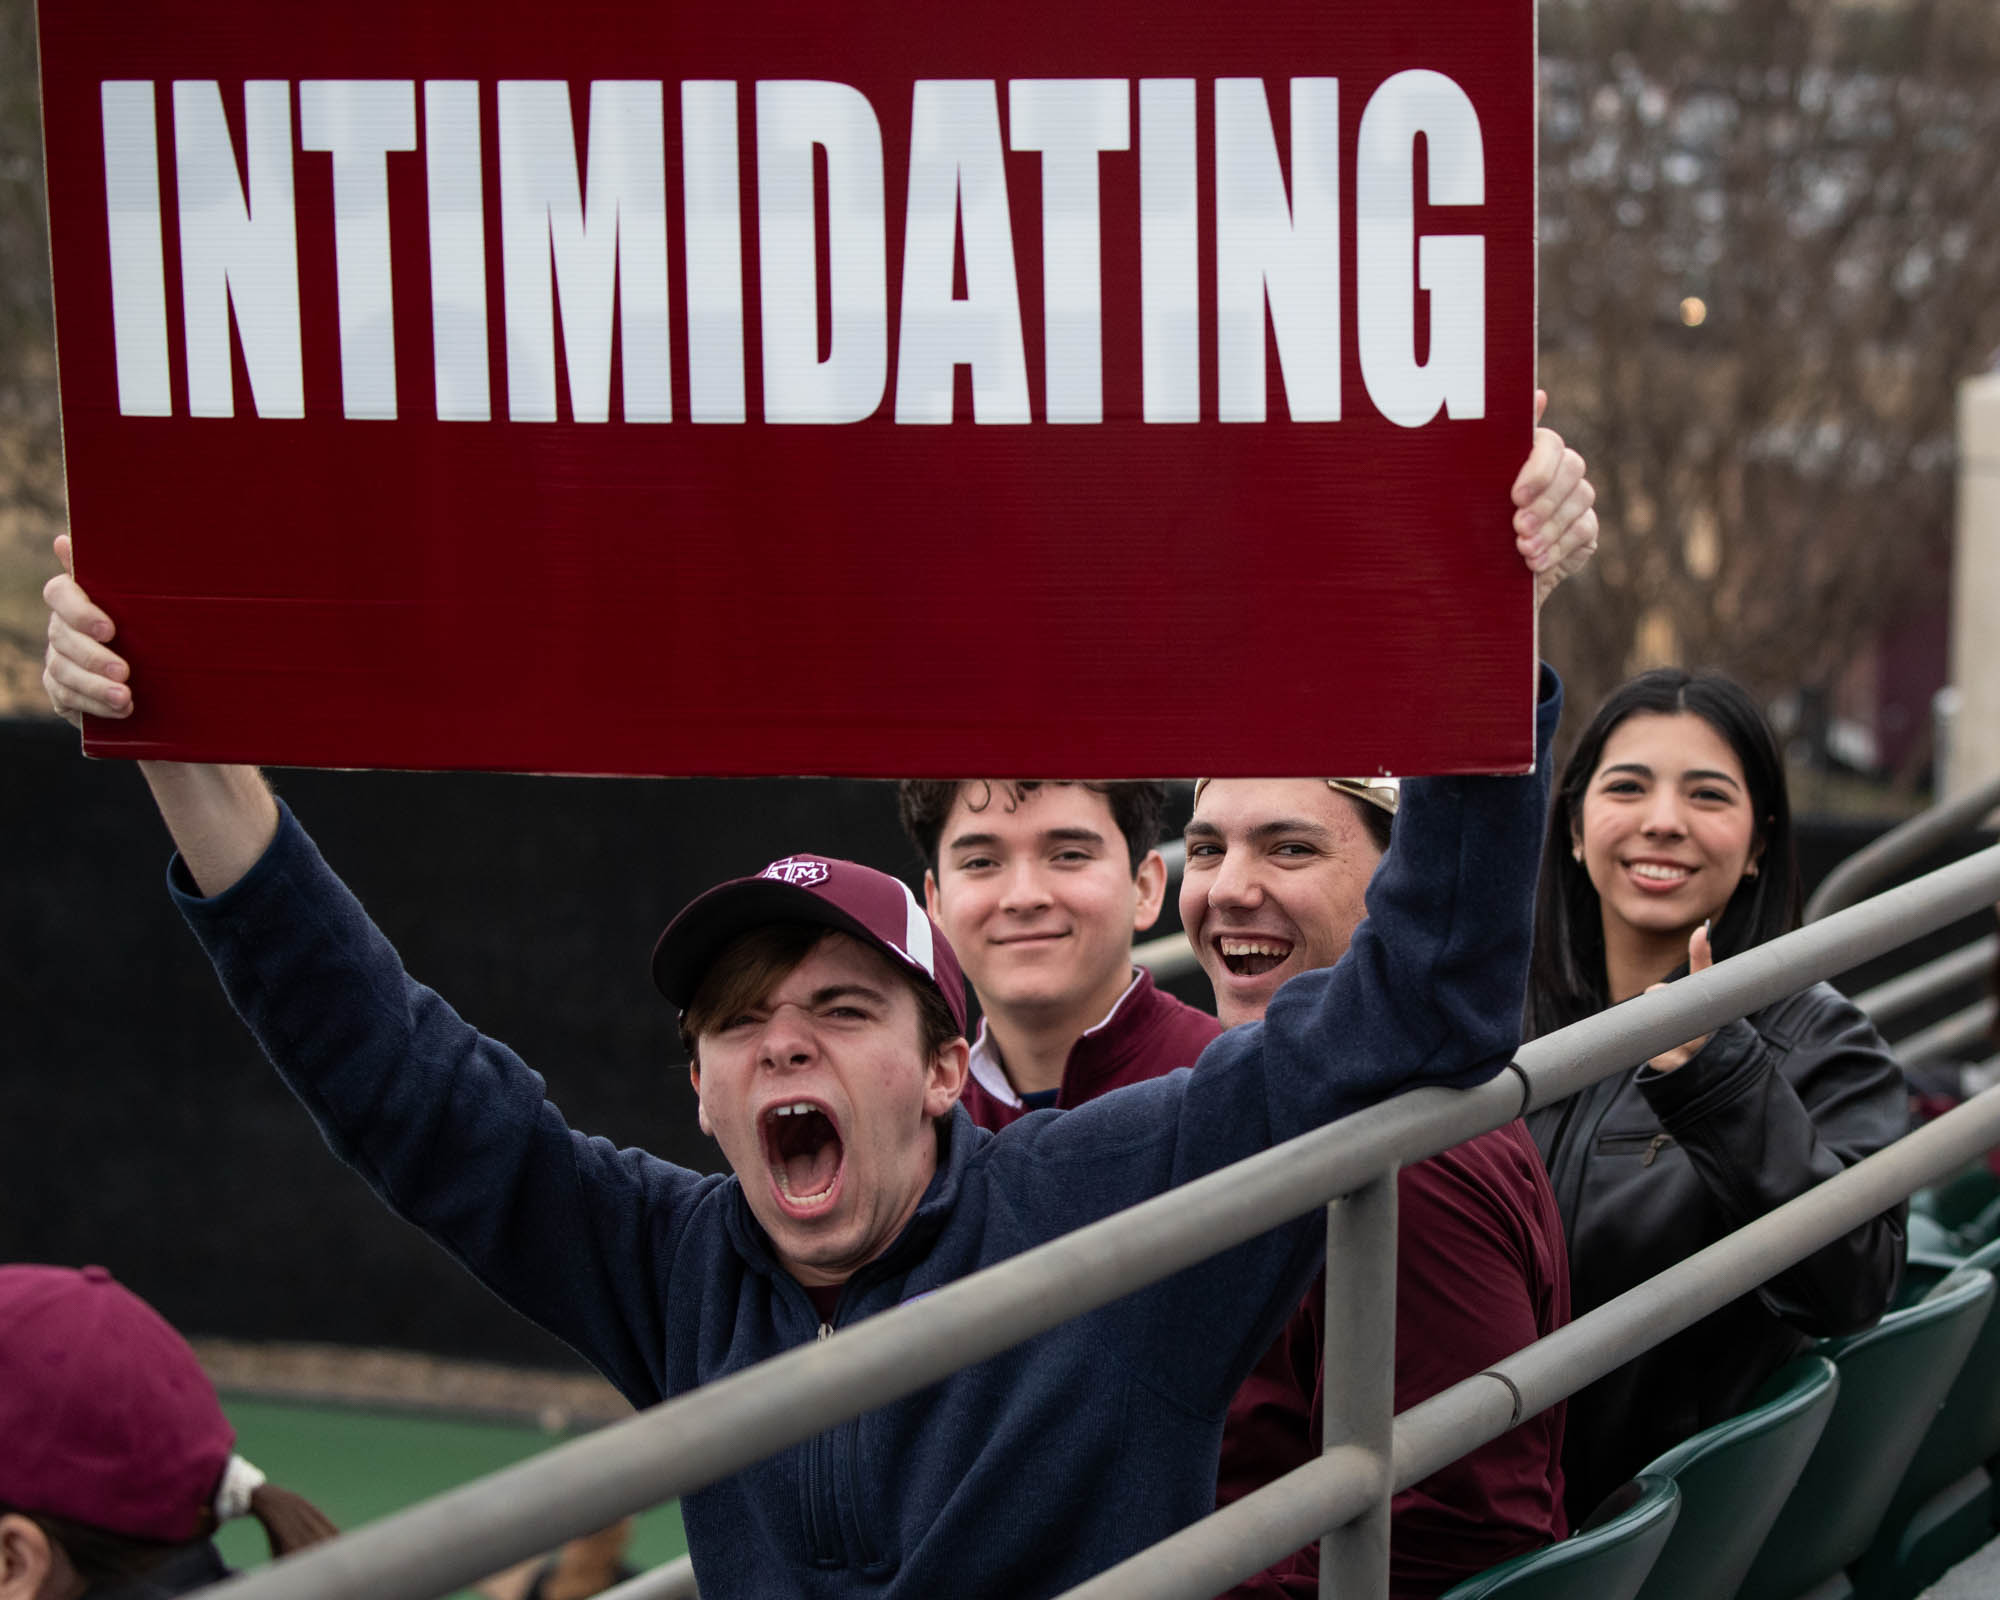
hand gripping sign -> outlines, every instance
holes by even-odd
[[[249,8],[229,0],[42,0],[41,51],[65,441],[79,577],[120,623],[140,713],[88,733],[93,752],[287,763],[646,773],[1235,773],[1521,769],[1531,761],[1531,587],[1511,544],[1509,485],[1531,442],[1535,44],[1531,0],[1214,5],[1208,0],[959,0],[949,7],[412,0]]]

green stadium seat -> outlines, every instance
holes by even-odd
[[[1917,1304],[1951,1273],[1965,1264],[1967,1258],[1955,1253],[1919,1248],[1913,1243],[1908,1252],[1895,1303],[1897,1309]]]
[[[1908,1600],[1991,1539],[1996,1507],[1995,1483],[1989,1463],[2000,1456],[2000,1316],[1989,1316],[1980,1328],[1968,1354],[1894,1496],[1874,1542],[1852,1572],[1856,1590],[1868,1600]],[[2000,1266],[2000,1241],[1986,1246],[1958,1265],[1961,1272],[1993,1274]],[[1912,1261],[1907,1276],[1936,1281],[1934,1262]]]
[[[1983,1210],[1954,1226],[1947,1226],[1941,1218],[1912,1212],[1908,1219],[1907,1234],[1909,1249],[1915,1254],[1936,1254],[1960,1259],[2000,1239],[2000,1200],[1995,1200]]]
[[[1953,1238],[1968,1249],[1977,1249],[2000,1238],[2000,1199],[1991,1202],[1972,1219],[1953,1230]]]
[[[1850,1600],[1857,1592],[1845,1569],[1867,1550],[1903,1477],[1990,1308],[1996,1289],[1991,1273],[1953,1273],[1919,1304],[1889,1313],[1871,1330],[1843,1340],[1825,1340],[1818,1348],[1833,1360],[1842,1378],[1836,1404],[1810,1460],[1738,1592],[1738,1600]]]
[[[1932,1216],[1950,1230],[1976,1220],[2000,1199],[2000,1177],[1982,1159],[1965,1168],[1941,1186],[1923,1191],[1912,1197],[1912,1210]]]
[[[1934,1216],[1912,1213],[1908,1218],[1906,1229],[1909,1250],[1913,1253],[1948,1256],[1956,1259],[1964,1254],[1955,1231],[1944,1224]]]
[[[1839,1376],[1831,1360],[1810,1352],[1787,1364],[1768,1380],[1749,1409],[1716,1424],[1659,1456],[1642,1473],[1674,1479],[1681,1492],[1681,1511],[1670,1536],[1640,1594],[1643,1600],[1726,1600],[1736,1593],[1826,1426],[1839,1388]]]
[[[1508,1560],[1451,1588],[1441,1600],[1634,1600],[1672,1529],[1679,1507],[1679,1491],[1671,1479],[1642,1475],[1608,1498],[1581,1530],[1565,1541]]]

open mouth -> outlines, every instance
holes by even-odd
[[[1692,868],[1668,863],[1645,861],[1635,861],[1626,863],[1627,870],[1631,875],[1647,885],[1663,888],[1672,888],[1686,882],[1692,875]]]
[[[1293,945],[1288,941],[1265,938],[1248,939],[1218,938],[1215,945],[1224,964],[1232,974],[1243,977],[1255,977],[1273,970],[1282,965],[1292,952]]]
[[[844,1147],[834,1121],[823,1109],[809,1102],[800,1101],[773,1106],[761,1119],[764,1147],[777,1189],[793,1209],[807,1212],[829,1203],[843,1165]]]

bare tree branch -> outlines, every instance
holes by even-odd
[[[1648,654],[1726,667],[1763,693],[1832,685],[1857,651],[1912,607],[1937,598],[1948,575],[1955,388],[2000,346],[2000,192],[1989,155],[2000,143],[2000,11],[1985,0],[1918,0],[1878,8],[1805,0],[1555,0],[1544,6],[1542,337],[1553,421],[1592,459],[1608,535],[1597,582],[1551,612],[1549,646],[1588,705]]]

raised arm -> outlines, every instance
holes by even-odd
[[[1426,1084],[1470,1086],[1503,1069],[1519,1042],[1538,862],[1549,792],[1550,746],[1560,712],[1560,686],[1541,668],[1537,686],[1535,772],[1530,776],[1417,779],[1406,783],[1391,845],[1366,894],[1368,914],[1337,966],[1299,974],[1277,993],[1263,1021],[1232,1030],[1210,1045],[1193,1072],[1124,1089],[997,1141],[994,1158],[1040,1165],[1030,1235],[1045,1237],[1246,1157],[1405,1088]],[[1136,1296],[1126,1351],[1136,1363],[1172,1370],[1183,1384],[1222,1405],[1248,1364],[1219,1328],[1191,1345],[1177,1332],[1189,1319],[1159,1312],[1158,1299],[1193,1288],[1196,1300],[1247,1307],[1251,1355],[1268,1343],[1310,1279],[1324,1225],[1314,1216],[1225,1255],[1148,1295]],[[1513,488],[1512,531],[1518,553],[1535,578],[1536,605],[1589,562],[1599,542],[1593,495],[1580,456],[1543,428]]]
[[[403,969],[399,957],[251,766],[141,762],[141,766],[180,853],[171,879],[176,901],[212,961],[231,1001],[343,1162],[355,1168],[394,1210],[424,1230],[507,1301],[586,1355],[638,1405],[662,1393],[662,1306],[667,1262],[689,1212],[717,1182],[571,1131],[545,1095],[543,1081],[503,1045],[482,1035]],[[44,682],[54,709],[80,727],[83,715],[123,718],[133,707],[130,666],[112,647],[116,625],[75,582],[67,537],[56,542],[65,570],[44,588],[50,615]]]
[[[1032,1244],[1256,1154],[1397,1092],[1422,1085],[1470,1086],[1502,1070],[1518,1046],[1539,851],[1548,792],[1547,749],[1560,711],[1560,691],[1550,673],[1537,712],[1537,775],[1419,779],[1405,782],[1391,844],[1367,891],[1367,915],[1336,966],[1302,972],[1279,989],[1262,1020],[1231,1029],[1207,1047],[1193,1070],[1123,1088],[1054,1117],[1017,1123],[991,1142],[989,1162],[1032,1167],[1026,1179],[1005,1185]],[[1111,1347],[1120,1358],[1195,1408],[1220,1412],[1251,1365],[1295,1308],[1320,1261],[1325,1221],[1315,1213],[1272,1231],[1130,1298]]]
[[[274,798],[255,767],[142,761],[139,765],[190,875],[205,895],[219,894],[240,879],[263,854],[277,832],[278,814]],[[75,580],[71,539],[63,534],[54,543],[64,570],[45,584],[44,597],[50,610],[43,682],[53,709],[81,730],[84,715],[119,721],[130,716],[134,705],[130,665],[113,647],[117,626]]]
[[[288,810],[281,812],[277,837],[248,873],[218,897],[196,895],[178,863],[172,880],[176,901],[240,1015],[342,1161],[354,1168],[392,1209],[428,1234],[509,1304],[572,1345],[640,1406],[658,1399],[665,1388],[665,1309],[669,1267],[694,1208],[721,1182],[572,1131],[546,1095],[544,1082],[507,1047],[477,1031],[431,990],[408,975],[392,946],[327,866]]]
[[[1535,772],[1526,778],[1415,779],[1406,783],[1391,844],[1366,894],[1368,914],[1337,967],[1293,979],[1275,996],[1262,1025],[1226,1033],[1203,1057],[1203,1068],[1255,1051],[1261,1068],[1304,1072],[1297,1086],[1274,1077],[1270,1137],[1279,1140],[1414,1083],[1472,1084],[1500,1069],[1518,1044],[1541,834],[1548,803],[1551,743],[1560,712],[1560,687],[1551,671],[1538,667]],[[1536,612],[1558,586],[1587,567],[1599,544],[1593,492],[1581,456],[1551,430],[1538,426],[1531,451],[1512,488],[1515,547],[1534,578]],[[1537,390],[1534,417],[1540,423],[1549,397]]]
[[[1407,779],[1391,843],[1366,892],[1367,914],[1336,967],[1301,974],[1278,991],[1261,1022],[1228,1032],[1206,1050],[1196,1075],[1235,1069],[1252,1052],[1270,1084],[1271,1139],[1286,1138],[1416,1083],[1470,1086],[1502,1070],[1519,1043],[1540,839],[1548,794],[1549,746],[1560,714],[1561,694],[1553,673],[1544,669],[1537,718],[1537,771],[1525,776]]]

